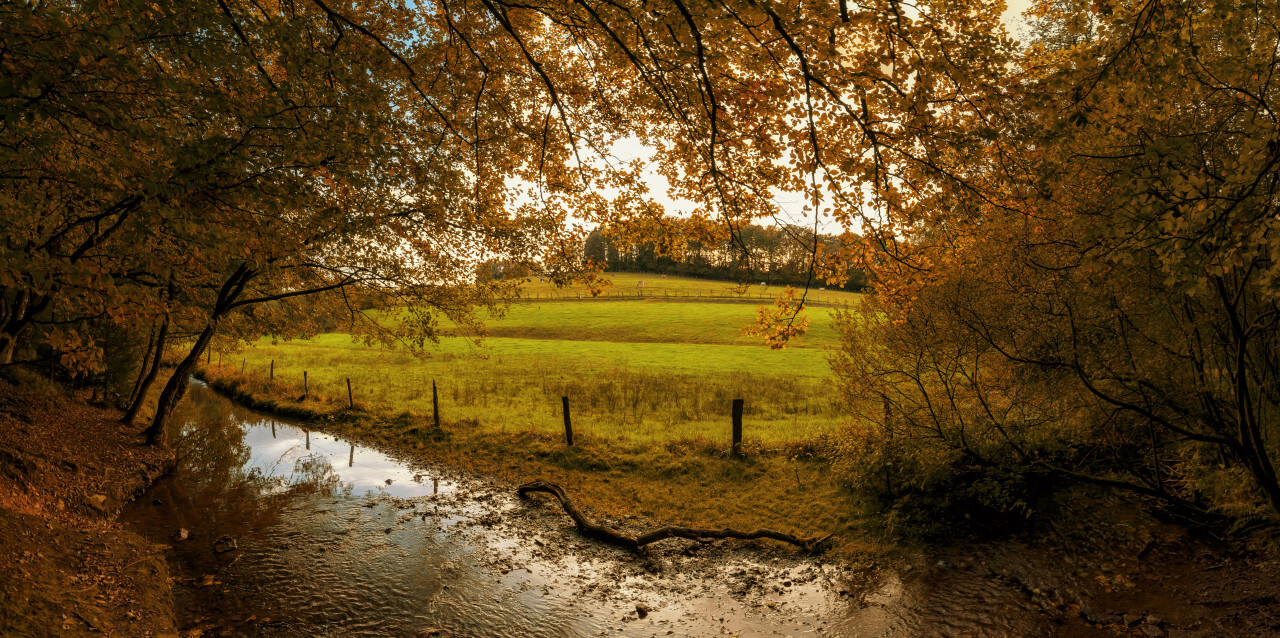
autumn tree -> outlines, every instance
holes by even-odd
[[[260,333],[293,334],[306,328],[283,320],[298,301],[343,308],[352,329],[377,340],[421,346],[443,314],[466,323],[472,307],[498,298],[502,285],[472,286],[469,264],[490,253],[528,260],[563,227],[552,195],[539,210],[509,208],[507,179],[516,173],[562,174],[568,154],[530,110],[507,110],[529,86],[512,77],[512,90],[486,96],[478,64],[464,57],[450,67],[449,90],[427,95],[413,67],[455,57],[464,46],[437,30],[434,38],[415,38],[419,25],[404,7],[386,6],[369,12],[317,3],[277,8],[266,16],[250,5],[156,7],[139,3],[44,4],[9,8],[4,62],[13,73],[5,104],[6,161],[2,338],[7,363],[26,339],[26,355],[39,356],[42,343],[70,365],[98,366],[97,351],[79,330],[85,320],[107,315],[120,326],[162,316],[170,331],[186,325],[189,350],[168,382],[147,435],[162,442],[168,416],[184,391],[187,376],[221,325],[232,318]],[[370,308],[398,307],[398,322],[388,325],[371,321]]]
[[[937,0],[908,5],[892,0],[817,5],[797,2],[637,2],[457,0],[431,3],[301,1],[160,5],[127,1],[4,5],[0,47],[4,231],[0,268],[0,340],[5,363],[52,355],[73,369],[100,366],[99,350],[81,326],[94,317],[123,326],[150,322],[187,336],[189,349],[163,391],[148,437],[162,443],[167,419],[185,387],[186,375],[218,332],[236,324],[239,335],[305,330],[286,318],[306,316],[311,305],[344,312],[353,330],[371,339],[421,345],[443,314],[466,323],[470,308],[502,298],[502,285],[472,286],[476,262],[495,258],[552,265],[580,263],[579,242],[564,229],[569,215],[676,246],[642,181],[648,167],[672,183],[672,196],[694,203],[687,226],[732,234],[754,221],[779,218],[775,192],[796,193],[816,220],[822,214],[850,226],[904,211],[931,191],[924,178],[956,171],[998,133],[984,109],[990,95],[999,91],[1014,48],[999,26],[999,6],[977,1]],[[651,163],[618,160],[612,150],[623,139],[652,149]],[[846,272],[837,261],[809,260],[817,279]],[[398,308],[392,325],[373,321],[373,308]]]
[[[1277,67],[1280,39],[1276,2],[1043,2],[1035,14],[1057,21],[1039,30],[1056,37],[1028,45],[1000,98],[986,110],[998,132],[961,172],[928,175],[929,190],[872,237],[884,249],[868,254],[877,295],[860,312],[843,315],[844,348],[836,362],[849,398],[864,418],[848,439],[845,470],[853,482],[883,497],[891,508],[932,495],[958,494],[999,511],[1026,511],[1029,483],[1045,479],[1089,482],[1136,492],[1189,511],[1226,513],[1247,522],[1274,520],[1280,506],[1276,474],[1280,355],[1277,218],[1280,160]]]

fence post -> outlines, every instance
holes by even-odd
[[[346,380],[348,390],[349,400],[349,407],[354,408],[353,396],[351,387],[351,383],[349,377]]]
[[[563,415],[564,421],[565,433],[567,446],[573,446],[573,433],[571,423],[569,403],[569,396],[562,396]]]
[[[242,359],[242,375],[245,371],[245,365],[247,360],[246,359]]]
[[[304,370],[304,401],[309,397],[308,372]]]
[[[742,421],[744,400],[740,398],[732,400],[732,446],[731,455],[737,457],[741,457]]]
[[[271,360],[270,367],[270,379],[274,381],[274,360]]]
[[[436,430],[440,429],[439,409],[437,388],[435,380],[433,378],[432,383],[433,414],[434,426]]]

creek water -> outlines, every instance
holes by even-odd
[[[783,636],[1045,635],[1043,619],[1006,587],[968,582],[940,590],[937,575],[858,571],[801,557],[788,550],[757,550],[723,542],[706,547],[676,541],[641,556],[600,546],[579,537],[557,506],[519,501],[507,487],[439,468],[416,465],[296,423],[245,410],[195,380],[176,420],[182,424],[174,444],[180,459],[176,470],[122,514],[124,523],[168,549],[180,626],[210,635],[285,636],[702,636],[706,635]],[[237,548],[226,551],[226,536]]]

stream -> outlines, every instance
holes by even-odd
[[[175,422],[182,424],[173,444],[179,455],[179,467],[121,514],[126,526],[167,547],[179,625],[200,635],[293,636],[912,636],[921,635],[1020,636],[1051,633],[1023,595],[991,579],[968,579],[940,591],[937,569],[903,573],[887,570],[854,570],[797,555],[789,549],[755,549],[731,542],[708,545],[670,541],[640,556],[581,539],[556,505],[515,499],[511,488],[445,469],[418,465],[290,421],[245,410],[195,380]]]

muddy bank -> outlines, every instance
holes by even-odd
[[[119,412],[92,406],[37,377],[16,373],[0,382],[0,575],[0,635],[43,636],[111,635],[122,636],[176,636],[167,568],[160,548],[115,523],[117,512],[156,481],[174,462],[173,452],[143,447],[138,428],[124,428],[118,422]]]

